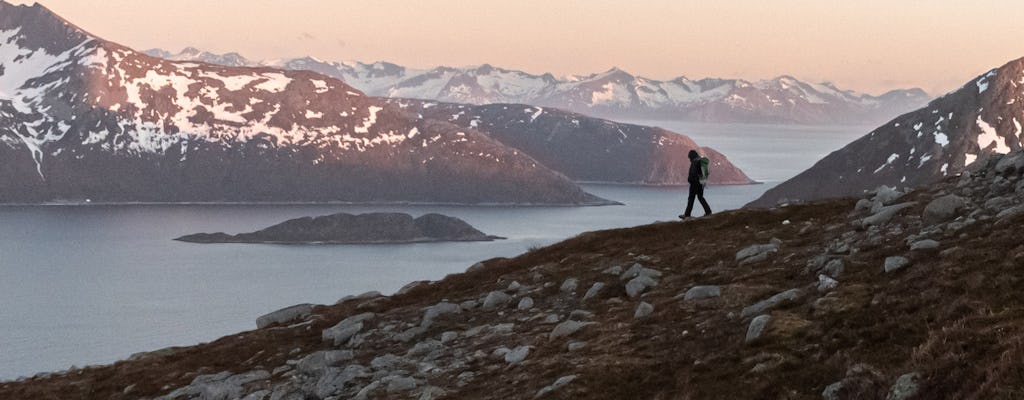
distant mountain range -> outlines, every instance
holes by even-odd
[[[927,185],[962,172],[977,163],[983,163],[993,154],[1021,150],[1024,140],[1021,125],[1024,121],[1024,93],[1020,90],[1024,77],[1024,57],[989,71],[968,82],[964,86],[933,101],[923,108],[900,116],[824,158],[806,171],[770,190],[750,205],[768,207],[779,203],[807,201],[833,197],[854,196],[882,185],[904,189]]]
[[[482,126],[472,126],[402,108],[386,99],[368,96],[337,79],[313,71],[211,64],[191,61],[170,61],[141,53],[87,33],[40,5],[16,6],[0,0],[0,202],[94,201],[101,202],[209,202],[298,201],[491,203],[583,205],[609,203],[583,191],[564,172],[551,169],[525,151],[498,140],[517,132],[494,135]],[[672,179],[685,169],[685,148],[658,145],[677,135],[575,115],[581,126],[602,124],[633,133],[636,142],[649,144],[636,153],[634,147],[597,145],[599,139],[580,126],[570,125],[563,132],[577,139],[579,147],[612,154],[621,166],[643,158],[652,171],[673,170],[669,173],[639,172],[637,182],[658,184],[679,183]],[[575,160],[594,165],[607,159],[590,158],[580,151]],[[616,174],[587,175],[601,181],[621,181]]]
[[[390,63],[332,62],[309,57],[291,59],[252,61],[236,53],[218,54],[187,47],[178,54],[159,49],[147,50],[148,54],[163,58],[235,66],[268,66],[293,70],[309,70],[337,78],[372,96],[410,98],[480,105],[498,103],[517,103],[559,108],[590,115],[616,119],[662,119],[715,122],[789,123],[804,124],[877,124],[924,105],[931,97],[920,89],[902,89],[875,96],[838,88],[830,83],[809,83],[787,76],[754,82],[737,79],[708,79],[693,80],[683,77],[662,81],[637,76],[616,68],[596,74],[558,78],[550,74],[538,75],[486,65],[464,68],[440,67],[429,69],[413,69]]]

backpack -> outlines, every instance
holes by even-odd
[[[701,168],[701,172],[700,181],[701,185],[707,185],[709,174],[709,170],[710,160],[705,157],[701,157],[700,160]]]

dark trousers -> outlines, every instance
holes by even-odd
[[[711,214],[712,212],[704,197],[704,186],[698,183],[694,183],[689,185],[689,191],[688,200],[684,215],[688,217],[690,216],[694,205],[695,196],[699,200],[705,212],[705,215]]]

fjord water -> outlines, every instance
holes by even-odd
[[[437,280],[487,258],[516,256],[532,247],[550,244],[585,231],[674,220],[684,204],[687,189],[607,185],[585,185],[586,191],[625,203],[621,206],[595,207],[476,207],[442,206],[282,205],[0,206],[0,380],[71,367],[112,362],[137,352],[214,340],[224,335],[255,328],[255,319],[266,312],[297,303],[332,304],[342,296],[374,290],[389,293],[414,280]],[[462,218],[484,232],[509,238],[493,242],[386,245],[257,245],[235,244],[207,245],[177,242],[171,239],[188,233],[221,231],[232,233],[256,230],[291,218],[341,212],[406,212],[415,216],[435,212]],[[714,210],[736,209],[779,182],[801,171],[829,152],[868,131],[862,127],[804,127],[697,124],[644,121],[689,135],[701,144],[717,148],[762,185],[710,187],[706,195]]]

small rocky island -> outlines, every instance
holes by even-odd
[[[439,214],[427,214],[415,219],[407,213],[371,213],[355,215],[346,213],[338,213],[324,216],[296,218],[255,232],[232,235],[220,232],[216,233],[201,233],[182,236],[174,240],[196,243],[256,243],[279,244],[364,244],[409,243],[452,241],[489,241],[505,238],[487,235],[460,219]]]

